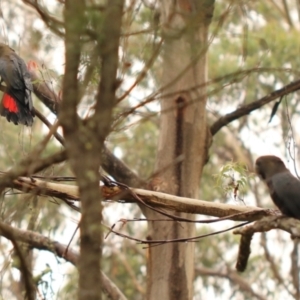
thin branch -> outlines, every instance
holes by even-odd
[[[29,267],[21,248],[18,243],[13,230],[4,224],[4,223],[0,222],[0,234],[4,236],[11,241],[14,247],[16,253],[19,259],[20,265],[20,271],[22,272],[24,279],[27,299],[29,300],[33,300],[37,297],[35,297],[36,293],[36,287],[33,280]]]
[[[40,111],[35,108],[35,114],[50,130],[53,126],[48,120]],[[56,131],[55,132],[54,130],[53,135],[56,139],[58,141],[62,144],[60,145],[64,145],[64,140],[62,136]]]
[[[290,14],[290,10],[289,8],[286,0],[282,0],[283,5],[286,19],[288,24],[289,24],[290,28],[293,29],[294,27],[294,25]]]
[[[284,96],[288,94],[296,91],[300,89],[300,80],[297,80],[287,85],[280,89],[274,91],[268,95],[267,95],[256,101],[250,103],[239,108],[233,112],[226,115],[218,119],[215,123],[211,125],[210,130],[212,135],[214,135],[223,127],[227,125],[231,122],[238,119],[243,116],[247,115],[253,111],[258,109],[268,103],[280,97]]]
[[[246,226],[240,229],[235,230],[233,233],[236,234],[253,234],[259,232],[264,232],[269,231],[273,229],[281,229],[289,233],[290,233],[293,238],[300,238],[300,220],[284,216],[268,216],[248,226]]]
[[[155,239],[142,239],[133,237],[128,235],[129,234],[124,234],[113,229],[115,224],[110,228],[108,226],[104,225],[108,230],[109,228],[109,233],[105,236],[107,237],[111,232],[118,236],[134,241],[135,241],[139,244],[146,244],[149,246],[144,248],[160,246],[165,244],[174,243],[184,243],[191,242],[193,243],[199,241],[199,240],[207,237],[216,235],[230,231],[236,228],[244,227],[246,225],[251,223],[253,221],[248,221],[225,229],[213,232],[206,234],[195,236],[179,238],[169,239],[153,240]]]
[[[144,186],[147,184],[142,180],[125,164],[119,159],[103,144],[102,157],[102,166],[106,172],[112,176],[118,181],[123,182],[129,185],[135,187],[139,187]],[[43,103],[49,108],[51,112],[57,115],[58,111],[61,101],[57,94],[49,87],[45,81],[38,76],[34,69],[29,69],[33,83],[34,93],[37,97]],[[52,124],[35,108],[35,112],[37,116],[48,128],[52,128]],[[64,140],[62,136],[56,132],[52,135],[64,146]],[[0,85],[0,90],[4,92],[6,91],[6,87]]]
[[[269,262],[271,270],[273,274],[273,278],[277,280],[278,284],[280,284],[287,290],[292,297],[293,295],[288,286],[285,282],[283,277],[281,276],[278,264],[274,261],[274,258],[270,252],[268,248],[267,243],[266,233],[265,232],[261,234],[261,244],[264,250],[264,254],[267,261]]]
[[[272,72],[284,72],[293,73],[298,76],[300,72],[296,72],[289,68],[260,68],[257,67],[249,69],[243,70],[239,70],[213,79],[198,85],[192,86],[186,89],[182,89],[179,93],[188,93],[195,92],[199,89],[203,88],[204,86],[208,86],[219,83],[226,82],[222,85],[208,92],[208,96],[213,95],[224,89],[224,87],[228,86],[241,81],[251,74],[255,73]],[[162,92],[162,88],[147,96],[144,100],[140,102],[135,106],[129,109],[123,113],[124,118],[133,113],[138,109],[160,98]],[[178,91],[174,92],[166,93],[165,92],[164,97],[169,98],[178,95]],[[201,99],[192,99],[189,104],[190,105]],[[165,110],[160,113],[166,112]]]
[[[102,155],[102,165],[103,169],[117,181],[122,182],[130,186],[135,187],[142,187],[146,185],[145,181],[144,181],[126,165],[123,161],[118,158],[104,145],[103,144]]]
[[[29,6],[33,7],[35,10],[39,15],[44,22],[54,33],[60,37],[62,37],[64,36],[64,32],[62,29],[64,24],[63,23],[63,22],[49,15],[46,11],[46,9],[42,8],[39,4],[37,0],[23,0],[23,2]]]
[[[291,255],[291,274],[293,286],[294,286],[295,294],[293,295],[295,299],[300,299],[300,295],[299,278],[299,248],[298,250],[299,244],[299,239],[294,239],[294,246]]]
[[[254,291],[250,284],[248,280],[243,279],[240,275],[233,271],[223,272],[219,270],[216,270],[200,266],[195,268],[196,274],[202,276],[210,276],[224,278],[230,280],[230,281],[238,286],[240,290],[244,290],[243,291],[248,293],[251,297],[261,300],[267,300],[263,296]]]
[[[3,189],[11,185],[13,181],[17,178],[21,176],[27,176],[39,172],[44,169],[54,164],[63,162],[67,159],[66,151],[64,150],[51,155],[45,158],[38,158],[30,156],[19,162],[19,164],[4,175],[0,180],[0,193],[2,193]]]
[[[52,240],[38,233],[31,231],[21,230],[4,223],[5,222],[0,222],[0,235],[10,240],[12,236],[16,241],[26,243],[31,247],[40,250],[45,250],[50,252],[59,257],[64,259],[69,262],[75,266],[77,266],[78,259],[79,255],[76,251],[69,249],[66,252],[67,246],[60,243]],[[109,295],[109,299],[114,300],[126,300],[126,297],[124,295],[110,279],[102,272],[102,276],[103,292]]]
[[[162,42],[163,44],[163,38],[156,46],[156,48],[152,54],[151,58],[149,60],[145,65],[143,69],[138,75],[135,81],[127,91],[122,95],[118,98],[118,102],[120,102],[127,97],[136,86],[144,79],[147,74],[147,73],[154,63],[159,54],[161,50]]]

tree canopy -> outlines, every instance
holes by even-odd
[[[300,299],[299,264],[299,223],[296,219],[282,218],[270,198],[265,187],[254,174],[254,161],[258,156],[268,154],[280,156],[293,173],[298,176],[299,79],[300,59],[299,53],[300,1],[248,1],[224,0],[188,1],[116,0],[104,1],[64,0],[51,1],[25,0],[1,0],[1,40],[15,50],[26,62],[33,59],[38,67],[30,72],[34,89],[34,106],[38,114],[31,128],[8,123],[4,117],[0,119],[0,168],[1,212],[0,227],[1,273],[0,290],[2,299],[155,299]],[[1,94],[6,88],[1,82]]]

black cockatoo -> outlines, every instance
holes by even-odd
[[[30,127],[33,123],[34,111],[31,95],[33,88],[30,74],[25,63],[15,52],[15,51],[8,46],[0,42],[0,71],[1,81],[4,81],[6,85],[6,91],[2,97],[1,110],[1,115],[6,117],[9,122],[11,121],[15,124],[22,124]]]
[[[275,204],[284,215],[295,218],[300,219],[300,180],[293,176],[280,158],[272,155],[268,155],[259,157],[256,161],[255,166],[256,173],[261,177],[268,187],[270,195],[273,200]]]

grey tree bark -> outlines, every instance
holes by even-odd
[[[112,0],[108,1],[103,13],[97,16],[103,19],[100,28],[95,28],[98,33],[96,43],[101,64],[99,68],[101,77],[98,87],[94,114],[83,121],[77,114],[77,105],[80,101],[80,87],[78,79],[78,73],[83,45],[83,36],[85,32],[87,8],[86,2],[82,0],[71,1],[66,0],[64,13],[66,32],[65,45],[66,51],[65,55],[66,59],[65,72],[63,83],[63,100],[60,107],[59,120],[62,126],[65,140],[65,145],[71,168],[75,174],[81,199],[80,242],[80,253],[78,265],[79,277],[78,299],[101,300],[101,273],[102,241],[102,230],[101,225],[102,215],[101,194],[99,189],[101,157],[104,141],[110,130],[113,109],[116,104],[115,92],[116,88],[116,79],[118,64],[118,51],[124,0]]]
[[[207,154],[210,143],[210,135],[206,120],[206,87],[200,85],[207,81],[207,62],[206,55],[208,44],[208,29],[214,6],[214,1],[181,1],[161,0],[161,23],[163,28],[164,40],[161,86],[163,90],[161,97],[161,110],[160,133],[155,172],[158,176],[152,180],[152,186],[154,190],[171,193],[176,195],[195,198],[199,198],[199,185],[203,167],[207,159]],[[148,299],[162,299],[166,300],[183,299],[192,299],[193,295],[194,261],[194,243],[175,243],[157,247],[149,248],[148,273]],[[155,222],[149,222],[149,239],[171,239],[191,236],[196,232],[193,224],[181,224],[177,222]],[[148,218],[154,219],[160,217],[155,213],[147,210],[146,214]],[[179,213],[180,217],[193,218],[187,214]]]

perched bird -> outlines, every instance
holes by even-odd
[[[293,176],[280,158],[272,155],[268,155],[259,157],[256,161],[255,166],[256,173],[261,177],[268,187],[270,195],[275,204],[284,215],[295,218],[300,219],[300,180]]]
[[[1,82],[5,81],[6,87],[6,91],[2,98],[1,109],[1,116],[5,116],[10,123],[10,121],[16,124],[22,124],[30,127],[33,123],[33,119],[35,115],[31,95],[33,88],[30,74],[24,61],[8,46],[0,42],[0,70]]]

